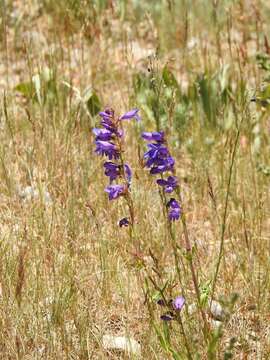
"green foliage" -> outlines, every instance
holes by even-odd
[[[270,58],[269,54],[264,53],[260,53],[256,55],[256,59],[258,66],[262,69],[266,71],[270,71]]]
[[[46,67],[39,73],[34,75],[33,75],[30,82],[24,82],[20,83],[15,86],[14,90],[22,94],[28,101],[32,101],[37,103],[41,106],[45,104],[46,102],[50,102],[54,101],[57,97],[57,90],[56,81],[52,70]]]
[[[100,112],[101,108],[101,102],[99,98],[95,92],[93,91],[91,87],[90,88],[86,88],[82,94],[82,101],[85,105],[86,104],[88,110],[92,117],[96,115]]]

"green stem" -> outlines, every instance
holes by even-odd
[[[240,134],[240,126],[237,131],[236,139],[235,140],[232,154],[230,167],[229,170],[229,177],[227,185],[225,203],[224,211],[222,219],[221,230],[221,236],[219,250],[218,259],[214,276],[212,290],[210,306],[211,306],[215,291],[217,279],[220,268],[221,262],[223,256],[224,250],[224,242],[226,226],[227,218],[228,207],[229,199],[229,195],[232,177],[232,172],[236,156],[236,152],[239,138]]]

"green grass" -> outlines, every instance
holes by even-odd
[[[138,1],[28,0],[24,2],[0,0],[0,194],[1,200],[0,241],[0,359],[106,359],[133,358],[126,353],[107,352],[102,345],[102,335],[123,335],[137,340],[141,345],[143,359],[187,359],[189,350],[191,359],[268,359],[270,354],[269,303],[270,278],[269,245],[270,220],[269,175],[269,48],[268,41],[270,10],[267,1],[221,1]],[[133,107],[139,107],[142,121],[125,123],[126,139],[125,157],[134,171],[131,195],[135,210],[134,235],[130,237],[129,228],[119,228],[117,222],[129,212],[124,199],[109,202],[104,191],[107,181],[103,173],[103,160],[94,153],[94,139],[90,130],[99,124],[98,110],[111,106],[119,115]],[[170,235],[157,186],[140,162],[145,146],[140,136],[141,131],[153,131],[158,128],[165,130],[171,152],[175,158],[188,234],[192,247],[191,255],[186,249],[184,222],[175,222]],[[181,313],[182,329],[180,320],[165,324],[159,318],[165,310],[156,304],[157,297],[172,298],[185,292],[186,304]],[[221,303],[227,314],[220,331],[214,328],[207,303],[212,297]],[[187,309],[197,301],[190,265],[192,259],[200,294],[200,304],[192,315]],[[35,195],[22,195],[28,185],[35,189]],[[203,330],[201,311],[206,314],[208,328]]]

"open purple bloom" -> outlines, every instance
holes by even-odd
[[[151,167],[152,165],[156,165],[161,159],[165,159],[170,155],[168,150],[164,145],[160,144],[154,144],[156,143],[152,144],[149,144],[147,145],[149,149],[144,155],[144,158],[147,159],[146,165],[147,167]]]
[[[114,158],[114,159],[118,159],[120,155],[119,151],[116,146],[116,145],[110,142],[106,141],[97,140],[95,141],[96,145],[96,149],[95,152],[101,156],[106,155],[110,160]]]
[[[173,176],[170,176],[166,179],[168,180],[163,179],[159,179],[157,180],[157,184],[163,187],[166,193],[170,193],[173,192],[176,187],[177,187],[178,183],[177,177]]]
[[[110,185],[105,188],[105,193],[106,191],[109,195],[109,200],[113,200],[118,198],[119,196],[123,195],[123,194],[125,190],[125,186],[123,185]]]
[[[147,141],[153,141],[162,142],[160,143],[164,142],[164,132],[162,131],[160,132],[143,132],[142,134],[142,138]]]
[[[95,140],[108,141],[112,139],[112,133],[111,131],[106,129],[94,128],[92,131],[96,137]]]
[[[174,160],[171,156],[166,157],[168,158],[162,159],[158,159],[155,161],[155,165],[157,166],[153,166],[150,171],[150,174],[154,175],[155,174],[159,174],[163,173],[167,171],[173,171],[175,161]]]
[[[110,179],[110,183],[114,180],[115,180],[121,175],[120,168],[121,170],[121,166],[110,161],[106,161],[108,162],[105,162],[103,166],[104,166],[105,170],[105,175],[109,177]],[[128,164],[126,164],[124,165],[125,171],[125,175],[128,182],[129,183],[131,183],[132,174],[131,169]]]
[[[181,310],[183,307],[185,303],[185,298],[183,296],[179,296],[174,299],[172,305],[173,303],[173,308],[177,311],[181,311]]]
[[[127,227],[130,223],[128,219],[129,218],[124,217],[126,218],[122,218],[119,222],[119,227],[123,227],[123,226]]]
[[[105,162],[103,166],[104,166],[105,170],[105,175],[109,177],[110,179],[110,183],[114,180],[120,175],[120,172],[119,165],[116,164],[112,162],[106,161],[108,162]]]
[[[170,221],[174,221],[179,219],[180,218],[181,210],[179,203],[173,198],[171,198],[167,204],[167,206],[169,209],[168,216]]]
[[[129,120],[133,118],[134,118],[138,121],[140,120],[140,116],[138,115],[139,109],[133,109],[127,112],[119,118],[121,119],[119,120]]]

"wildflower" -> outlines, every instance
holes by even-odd
[[[150,168],[150,175],[162,174],[166,172],[174,173],[174,168],[175,160],[171,155],[165,143],[165,135],[163,131],[158,132],[142,132],[142,138],[147,141],[154,141],[153,143],[147,144],[148,149],[144,155],[145,162],[146,167]],[[168,176],[166,180],[162,178],[157,180],[157,184],[163,187],[165,193],[172,193],[178,186],[178,182],[177,177],[173,176]],[[172,197],[167,203],[168,213],[168,217],[170,221],[174,221],[179,219],[181,211],[180,206],[177,201]]]
[[[140,120],[140,116],[138,114],[139,109],[133,109],[127,112],[118,119],[121,120],[129,120],[133,118],[134,118],[138,121]]]
[[[148,161],[146,161],[146,166],[149,168],[154,165],[160,165],[160,163],[166,161],[166,160],[170,155],[168,150],[164,145],[158,144],[149,144],[147,145],[149,150],[144,154],[144,158]]]
[[[155,174],[159,174],[163,173],[167,171],[173,171],[174,169],[174,163],[175,163],[174,159],[170,156],[166,157],[168,158],[162,159],[158,159],[156,162],[156,166],[153,166],[150,171],[150,174],[154,175]]]
[[[174,316],[173,312],[169,312],[167,313],[166,313],[160,316],[160,319],[164,321],[170,321],[174,319]]]
[[[157,304],[161,306],[166,306],[166,301],[165,303],[164,299],[160,298],[161,299],[157,300]]]
[[[132,173],[131,169],[128,164],[125,164],[124,166],[126,179],[130,185],[131,182],[132,174]]]
[[[107,129],[103,129],[95,128],[92,130],[96,137],[95,140],[108,141],[110,141],[111,140],[113,135],[111,131]]]
[[[103,165],[105,169],[105,175],[109,177],[110,179],[110,183],[114,180],[116,180],[121,174],[121,165],[115,163],[110,161],[108,161],[103,164]],[[131,169],[128,164],[125,164],[124,166],[126,179],[129,184],[131,183],[132,174]]]
[[[105,175],[109,177],[110,179],[110,183],[117,178],[120,174],[120,169],[119,165],[109,161],[108,161],[103,164],[103,165],[105,169]]]
[[[178,184],[178,182],[177,177],[173,176],[170,176],[166,179],[168,180],[163,179],[159,179],[156,181],[158,185],[164,187],[164,191],[167,193],[171,193],[172,192],[177,188]]]
[[[123,226],[127,227],[130,223],[127,217],[125,217],[121,219],[118,224],[119,224],[119,227],[123,227]]]
[[[99,115],[105,118],[113,118],[114,114],[114,110],[109,108],[106,108],[104,111],[99,113]]]
[[[176,311],[181,311],[185,303],[185,298],[183,296],[179,296],[175,298],[172,303],[173,307],[175,310]]]
[[[98,155],[105,156],[110,160],[115,160],[113,161],[105,161],[103,165],[104,166],[105,174],[110,179],[110,185],[105,188],[105,192],[109,194],[109,200],[113,200],[123,195],[128,196],[128,189],[129,189],[132,177],[132,171],[128,164],[124,164],[121,154],[123,150],[122,142],[123,132],[119,125],[122,120],[128,120],[132,119],[141,120],[138,114],[139,110],[135,109],[130,110],[120,117],[116,117],[113,109],[108,108],[98,114],[101,118],[100,125],[101,123],[102,128],[94,128],[93,133],[95,136],[95,141],[96,147],[95,151]],[[119,227],[128,226],[129,222],[128,218],[124,218],[119,221]],[[118,178],[125,180],[123,184],[116,184],[112,185],[112,182],[118,180]],[[133,216],[131,213],[131,221],[133,224]]]
[[[179,203],[173,198],[171,198],[167,204],[168,209],[168,216],[170,221],[174,221],[179,219],[180,217],[181,209]]]
[[[156,141],[162,143],[164,143],[164,131],[160,131],[162,132],[143,132],[142,134],[142,138],[147,141]]]
[[[113,200],[118,198],[119,196],[123,195],[126,189],[127,188],[123,185],[119,185],[117,184],[115,185],[110,185],[105,188],[105,193],[106,191],[109,195],[109,200]]]
[[[146,162],[146,167],[151,168],[150,171],[151,174],[156,174],[163,173],[167,171],[173,171],[174,169],[174,160],[170,154],[168,148],[164,145],[161,143],[152,143],[147,145],[149,150],[145,152],[144,157],[147,161]]]
[[[120,153],[116,145],[110,142],[106,141],[97,140],[95,141],[96,145],[96,149],[95,152],[100,155],[102,156],[104,155],[108,156],[109,159],[117,159],[120,157]]]

